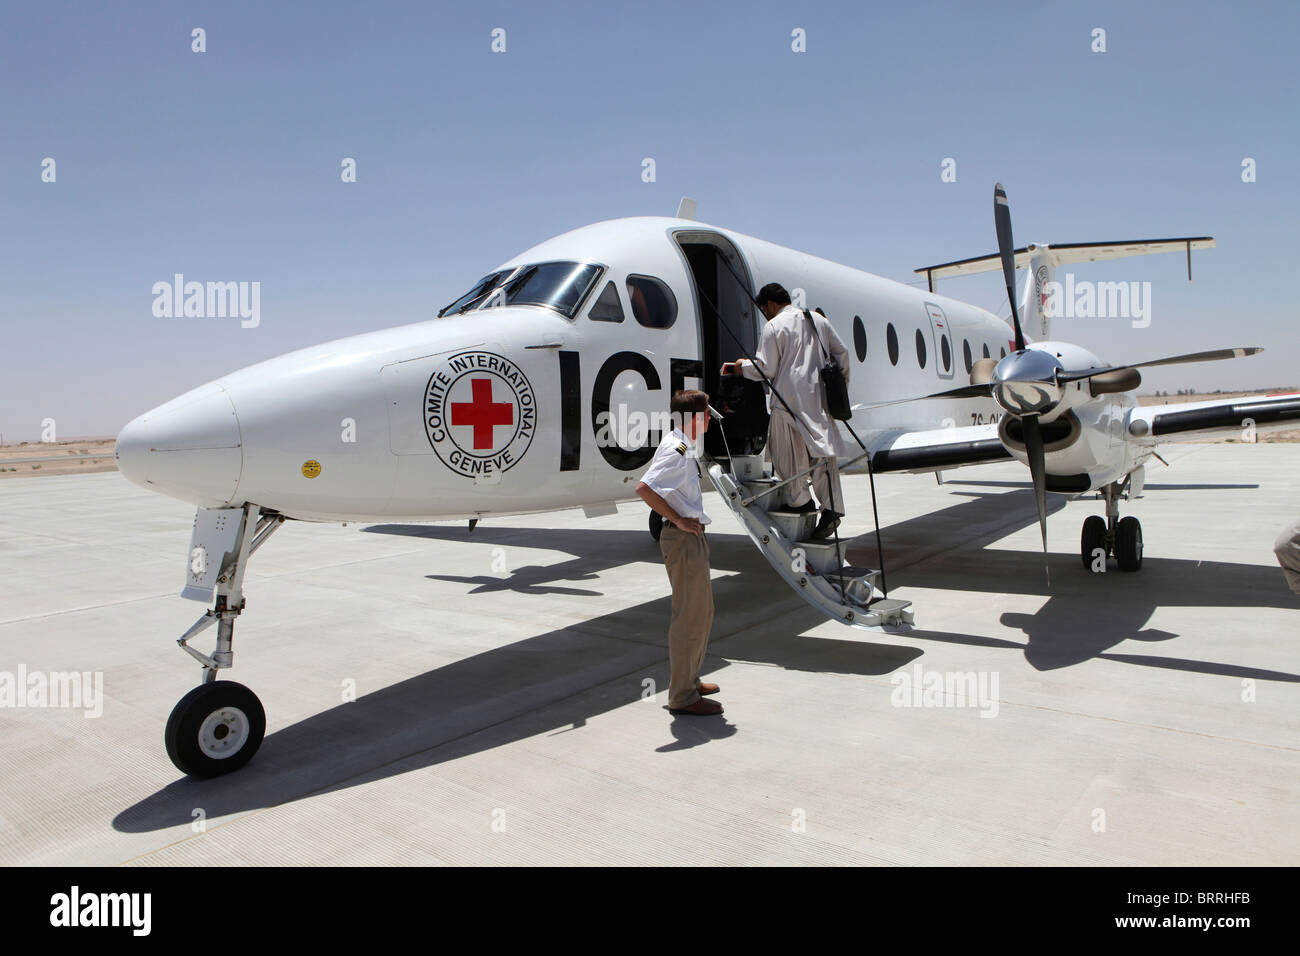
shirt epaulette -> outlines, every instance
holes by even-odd
[[[684,443],[679,443],[676,448],[677,453],[680,455],[685,456],[688,449],[688,446]]]

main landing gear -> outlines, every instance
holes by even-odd
[[[211,598],[215,591],[214,605],[177,641],[180,646],[203,666],[203,682],[178,701],[167,722],[165,733],[166,753],[178,769],[193,777],[211,777],[235,771],[248,763],[261,745],[266,725],[264,709],[255,694],[241,683],[217,679],[217,670],[233,666],[232,640],[234,620],[246,606],[242,591],[243,575],[250,557],[286,520],[281,515],[260,515],[257,505],[248,504],[240,508],[198,510],[191,547],[189,583],[183,596]],[[189,646],[188,641],[213,623],[218,625],[216,650],[209,656]],[[219,563],[209,569],[209,554]]]
[[[1081,538],[1081,557],[1084,567],[1090,571],[1105,571],[1107,556],[1114,556],[1120,571],[1134,572],[1142,568],[1143,542],[1140,522],[1133,515],[1119,519],[1119,500],[1124,497],[1129,485],[1127,477],[1124,483],[1114,482],[1102,489],[1100,493],[1106,503],[1106,517],[1090,516],[1083,523]]]

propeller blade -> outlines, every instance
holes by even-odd
[[[868,409],[931,399],[955,399],[964,398],[987,397],[992,394],[992,383],[982,383],[955,388],[941,392],[878,403],[863,405],[854,405],[852,410]]]
[[[1070,382],[1085,379],[1106,372],[1111,372],[1131,368],[1138,368],[1223,360],[1250,356],[1263,351],[1261,347],[1240,347],[1234,348],[1205,351],[1109,368],[1093,368],[1082,370],[1061,372],[1057,377],[1057,382]]]
[[[1025,342],[1019,318],[1015,292],[1015,273],[1014,246],[1008,201],[1002,185],[998,182],[995,186],[995,223],[1000,256],[1014,323],[1015,341],[1015,350],[1020,351],[1025,348]]]
[[[1037,415],[1029,415],[1022,418],[1021,423],[1033,485],[1041,532],[1044,556],[1044,566],[1050,588],[1050,568],[1047,561],[1047,523],[1045,489],[1045,459],[1044,446]]]

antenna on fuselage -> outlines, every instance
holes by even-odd
[[[676,217],[680,219],[695,220],[697,204],[695,200],[687,197],[682,197],[679,203]]]

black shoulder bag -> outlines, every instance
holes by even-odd
[[[851,420],[852,412],[847,385],[840,368],[830,357],[821,341],[815,323],[809,311],[805,308],[803,312],[811,327],[826,360],[818,372],[824,388],[828,412],[834,419],[846,421]]]

